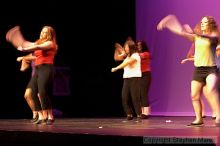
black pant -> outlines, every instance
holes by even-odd
[[[122,102],[124,110],[126,114],[133,114],[132,106],[134,108],[136,115],[141,115],[141,110],[140,93],[140,84],[141,78],[137,77],[133,77],[135,78],[124,78],[124,81],[122,91]]]
[[[43,65],[39,65],[34,69],[36,69],[34,74],[31,79],[33,81],[31,81],[33,85],[32,86],[32,98],[35,100],[40,100],[41,106],[40,106],[42,110],[52,109],[52,106],[50,97],[52,96],[53,82],[54,73],[54,69],[52,64],[41,64]],[[38,92],[40,96],[38,99]],[[38,103],[40,102],[36,102],[34,103]],[[40,109],[35,109],[38,110]]]
[[[141,106],[144,107],[148,107],[149,105],[149,96],[148,96],[151,83],[151,72],[149,71],[147,72],[142,73],[141,84]]]

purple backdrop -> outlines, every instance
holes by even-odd
[[[153,57],[152,64],[152,84],[150,90],[150,99],[152,110],[152,115],[182,116],[189,116],[194,115],[190,95],[190,85],[193,69],[193,62],[189,62],[182,65],[180,62],[186,55],[191,43],[187,40],[168,31],[167,29],[162,31],[157,31],[156,28],[157,23],[164,17],[169,14],[175,14],[182,24],[189,24],[192,28],[201,20],[202,16],[209,15],[214,16],[219,24],[220,18],[220,10],[219,12],[220,0],[186,0],[182,1],[176,0],[136,0],[136,40],[145,40],[148,44]],[[211,114],[210,107],[204,99],[207,116]]]

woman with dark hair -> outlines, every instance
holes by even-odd
[[[213,102],[212,107],[216,107],[216,118],[215,120],[216,126],[220,126],[220,105],[218,96],[217,86],[218,78],[217,71],[218,73],[215,57],[216,49],[220,41],[219,42],[220,37],[217,24],[215,20],[212,16],[205,16],[201,19],[199,27],[195,33],[191,33],[185,30],[184,26],[182,26],[178,20],[175,15],[168,15],[160,21],[157,27],[158,30],[161,30],[165,28],[169,29],[172,32],[176,34],[186,38],[191,41],[192,41],[195,46],[194,63],[195,68],[194,70],[193,77],[191,83],[191,92],[192,104],[195,112],[196,118],[193,122],[187,126],[198,126],[203,125],[201,100],[200,100],[202,92],[204,86],[206,86],[206,92],[208,98],[212,98]]]
[[[141,60],[137,49],[134,41],[128,40],[130,41],[126,41],[124,49],[125,49],[125,53],[127,54],[125,59],[123,60],[124,56],[122,55],[120,59],[124,61],[119,65],[118,66],[111,69],[111,72],[115,72],[120,69],[124,69],[123,77],[124,79],[122,91],[122,102],[124,110],[127,115],[127,120],[132,120],[134,115],[132,106],[133,108],[134,106],[135,113],[137,116],[137,121],[141,120],[141,111],[140,92],[140,83],[142,74],[141,73],[141,67],[140,62]]]
[[[151,81],[151,55],[148,47],[144,40],[140,41],[137,41],[136,43],[137,49],[138,49],[141,60],[141,68],[142,74],[141,83],[140,88],[141,86],[141,107],[142,111],[141,118],[143,119],[147,119],[149,117],[150,111],[149,96],[149,92]]]

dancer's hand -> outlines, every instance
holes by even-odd
[[[113,68],[112,67],[111,72],[116,72],[117,70],[116,66],[115,68]]]
[[[190,57],[190,58],[183,59],[181,62],[181,64],[184,64],[189,61],[194,61],[194,57]]]
[[[159,24],[157,26],[157,30],[161,30],[165,28],[169,29],[170,31],[176,34],[181,35],[182,35],[183,28],[179,21],[176,17],[175,15],[169,15],[165,17],[159,22]]]
[[[183,59],[181,62],[181,64],[185,64],[188,60],[189,59]]]
[[[23,46],[22,45],[25,40],[21,32],[20,27],[21,26],[16,26],[12,28],[6,33],[6,40],[9,42],[16,48],[19,46]]]
[[[24,57],[17,57],[16,61],[17,60],[19,62],[24,59],[22,58]]]
[[[115,43],[115,50],[118,51],[119,55],[120,54],[125,52],[123,47],[118,43]]]
[[[173,15],[169,15],[165,17],[158,23],[157,28],[157,30],[163,30],[166,26],[166,24],[176,16]]]
[[[22,51],[24,51],[24,48],[21,46],[20,45],[17,49],[17,50]]]
[[[220,46],[219,44],[216,48],[216,54],[218,58],[220,55]]]
[[[114,59],[116,61],[120,61],[125,60],[123,59],[127,56],[126,55],[124,48],[118,43],[115,43]]]

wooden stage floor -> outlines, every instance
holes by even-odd
[[[216,127],[211,117],[206,117],[204,120],[204,125],[199,127],[190,127],[186,125],[190,123],[194,120],[194,117],[175,117],[157,116],[153,116],[148,119],[138,122],[134,119],[131,121],[126,121],[124,117],[122,118],[57,118],[53,125],[37,125],[30,123],[30,119],[0,119],[0,146],[9,146],[14,145],[23,146],[56,145],[95,145],[101,145],[105,146],[110,145],[140,145],[171,144],[180,145],[184,144],[191,145],[200,144],[207,145],[220,145],[220,127]]]

